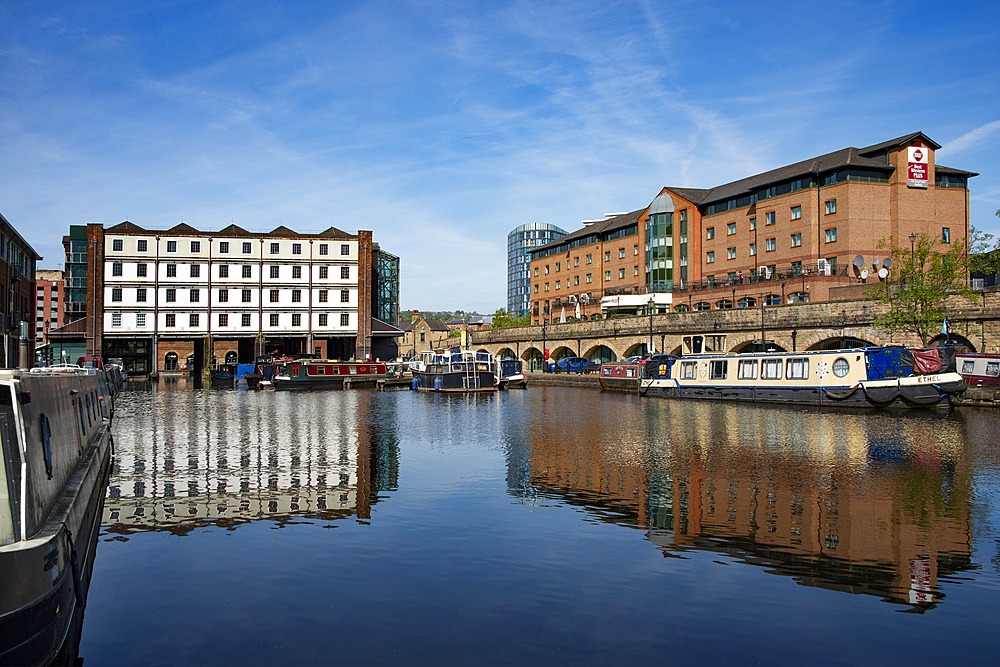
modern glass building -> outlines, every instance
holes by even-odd
[[[508,314],[524,316],[530,309],[530,282],[529,271],[531,258],[528,253],[530,248],[544,245],[565,235],[566,231],[554,225],[546,223],[529,223],[517,227],[508,234],[508,253],[507,274],[508,278],[507,305]]]

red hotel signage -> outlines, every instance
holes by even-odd
[[[928,188],[928,148],[917,143],[908,147],[907,152],[908,160],[908,169],[907,173],[908,181],[908,186],[912,188]]]

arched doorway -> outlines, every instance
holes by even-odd
[[[164,371],[175,371],[179,370],[178,361],[178,354],[175,352],[167,352],[164,358]]]
[[[229,365],[238,364],[238,356],[237,352],[233,351],[228,351],[225,356],[225,364]]]

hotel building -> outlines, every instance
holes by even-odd
[[[890,250],[877,247],[884,238],[904,247],[909,234],[927,234],[943,247],[967,237],[969,226],[968,179],[978,174],[936,164],[935,152],[941,146],[920,132],[859,149],[851,147],[708,189],[664,187],[647,208],[592,224],[532,252],[532,322],[541,323],[561,317],[563,306],[583,302],[580,317],[602,317],[616,310],[635,312],[650,304],[660,313],[667,305],[676,312],[828,300],[836,287],[884,279],[892,280],[892,269],[884,264]],[[611,265],[595,263],[598,257]]]
[[[319,234],[301,234],[282,226],[268,233],[252,233],[233,225],[216,232],[200,231],[184,223],[164,231],[147,230],[127,221],[106,229],[100,223],[86,226],[88,272],[85,338],[88,352],[124,359],[127,372],[136,374],[204,368],[210,349],[217,363],[249,363],[262,354],[314,354],[324,358],[394,358],[398,315],[398,258],[381,250],[367,230],[352,235],[332,227]]]

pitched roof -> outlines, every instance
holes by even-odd
[[[177,233],[193,233],[198,234],[200,232],[186,223],[180,223],[166,231]]]
[[[106,229],[105,232],[122,233],[143,233],[148,231],[127,220]]]
[[[947,167],[939,164],[935,164],[935,173],[943,173],[971,177],[981,175],[978,173]]]
[[[400,335],[404,330],[373,317],[371,320],[372,334],[376,336],[387,336],[391,337]]]
[[[860,152],[863,155],[880,152],[890,148],[893,148],[910,144],[914,140],[919,139],[927,143],[937,151],[941,146],[920,131],[914,133],[893,139],[861,149]]]
[[[646,211],[646,207],[638,210],[608,218],[604,220],[587,224],[583,228],[554,240],[545,245],[528,249],[532,254],[546,248],[553,248],[580,238],[584,238],[593,234],[599,234],[617,230],[637,223],[642,214]]]
[[[442,320],[438,318],[424,320],[432,331],[447,331],[449,330],[446,324]]]
[[[268,233],[271,235],[286,236],[298,236],[299,234],[288,228],[282,225]]]
[[[217,232],[221,235],[236,236],[251,236],[252,234],[246,230],[234,224],[232,224]]]

